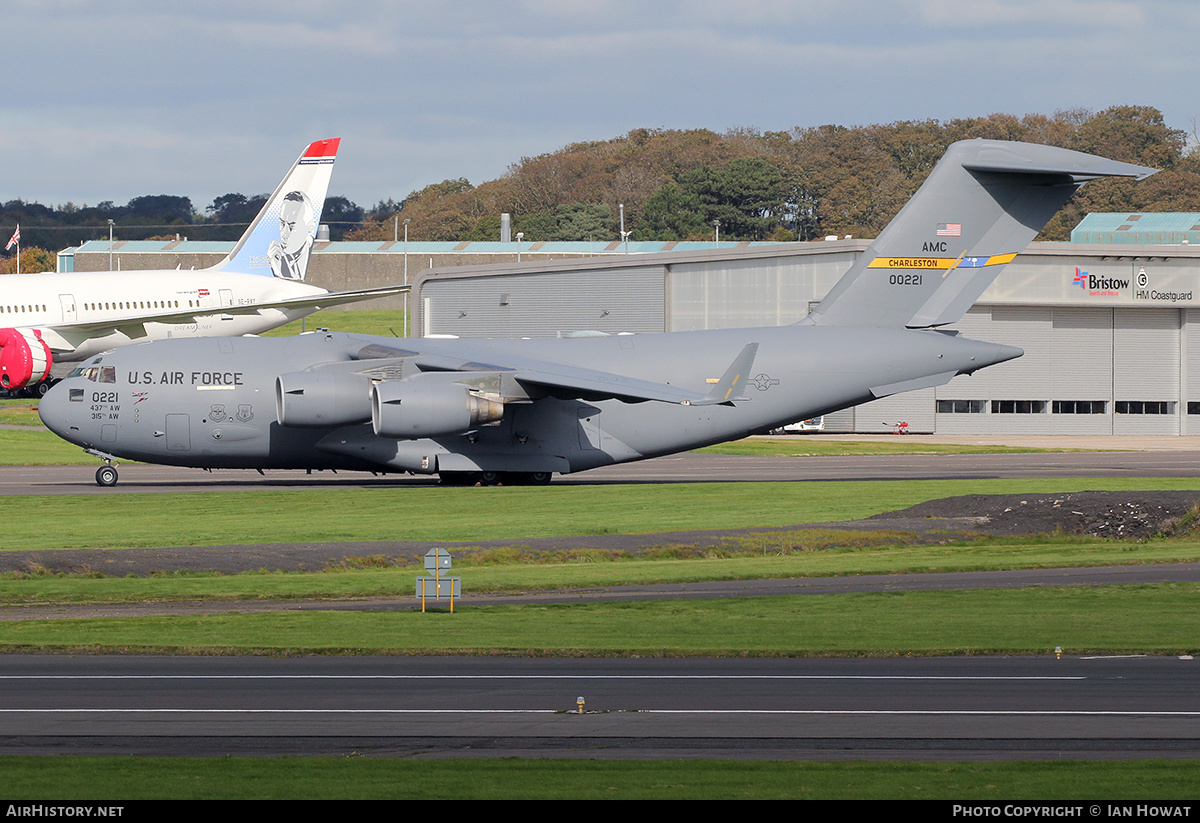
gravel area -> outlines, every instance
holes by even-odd
[[[1200,500],[1200,493],[1191,491],[1115,492],[1087,491],[1074,493],[1019,495],[968,495],[929,501],[900,511],[881,514],[872,519],[882,520],[943,518],[960,522],[965,518],[971,525],[969,530],[994,535],[1020,535],[1056,533],[1139,540],[1172,531],[1181,517]]]

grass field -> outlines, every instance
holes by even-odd
[[[785,656],[789,657],[996,654],[1049,654],[1059,645],[1069,654],[1192,654],[1200,649],[1200,584],[1181,583],[1125,586],[1035,587],[1025,589],[906,592],[539,605],[458,606],[450,611],[325,611],[0,621],[0,650],[7,652],[241,654],[441,654],[545,656]],[[411,598],[412,574],[399,578],[393,594]]]
[[[36,410],[38,401],[30,399],[2,399],[0,403],[0,425],[14,425],[34,427],[40,429],[42,425]]]
[[[0,539],[3,549],[201,545],[233,542],[505,539],[510,548],[455,556],[467,591],[692,580],[1158,562],[1198,559],[1200,541],[1189,536],[1128,543],[1060,537],[912,545],[905,533],[833,535],[819,532],[801,539],[773,528],[793,523],[851,519],[956,494],[1200,487],[1195,480],[1093,479],[669,485],[623,487],[271,489],[212,494],[35,496],[0,498],[0,510],[11,522],[37,522],[39,529],[9,529]],[[318,612],[0,621],[0,650],[103,653],[414,654],[421,653],[583,655],[773,655],[1048,654],[1056,645],[1077,652],[1194,654],[1200,632],[1200,584],[858,594],[716,600],[475,607],[464,601],[455,612]],[[347,756],[340,758],[0,758],[0,770],[9,798],[107,799],[168,798],[777,798],[944,799],[999,802],[1026,799],[1191,799],[1200,771],[1198,762],[818,763],[694,761],[590,761],[461,759],[419,762]],[[415,570],[397,568],[382,555],[310,573],[221,575],[181,574],[136,578],[31,574],[0,577],[0,603],[152,603],[175,600],[349,598],[411,593]],[[542,555],[523,548],[522,540],[537,536],[755,527],[758,535],[731,544],[728,551],[690,552],[687,546],[658,546],[641,559],[601,551]]]
[[[707,760],[649,761],[523,759],[485,759],[409,760],[397,758],[366,758],[351,753],[335,758],[224,758],[0,757],[5,793],[8,800],[54,800],[225,799],[572,799],[595,800],[770,799],[951,800],[993,804],[1024,800],[1094,800],[1191,801],[1200,777],[1200,763],[1183,761],[940,763],[831,763]]]
[[[479,594],[643,584],[682,584],[711,581],[971,571],[1200,561],[1200,543],[1193,539],[1162,539],[1130,544],[1117,541],[1073,538],[950,540],[940,545],[910,544],[910,535],[893,532],[818,532],[761,532],[711,548],[697,549],[684,545],[654,546],[639,556],[605,549],[534,552],[518,544],[508,548],[453,552],[456,572],[465,575],[470,593]],[[0,605],[260,600],[335,600],[394,596],[397,591],[407,593],[420,564],[405,565],[383,553],[340,561],[303,572],[222,574],[193,571],[135,576],[107,576],[101,563],[87,573],[72,575],[52,574],[40,569],[0,574]]]
[[[396,310],[350,310],[328,310],[317,312],[300,321],[295,321],[264,333],[263,336],[290,336],[306,331],[313,331],[319,328],[326,328],[332,331],[395,337],[402,336],[405,325],[404,312]],[[409,330],[410,336],[413,332],[410,326]]]
[[[959,495],[1113,490],[1200,489],[1200,478],[1085,478],[1081,479],[868,481],[673,484],[464,488],[401,485],[326,489],[280,488],[220,493],[197,492],[148,494],[8,496],[0,499],[0,517],[38,523],[37,530],[0,530],[0,551],[45,548],[109,548],[294,542],[519,540],[562,535],[633,534],[679,530],[760,528],[857,519],[937,498]]]
[[[469,593],[718,580],[1195,561],[1200,557],[1200,539],[1187,535],[1139,542],[1060,537],[965,540],[948,533],[943,544],[917,545],[905,532],[790,532],[765,528],[700,552],[686,545],[651,545],[639,555],[586,549],[551,553],[530,551],[519,541],[532,536],[797,521],[854,518],[938,496],[1069,487],[1144,488],[1154,485],[1195,488],[1198,481],[1125,480],[1096,481],[952,481],[774,484],[668,484],[638,489],[639,506],[628,507],[628,490],[610,486],[527,489],[367,489],[251,491],[219,495],[224,508],[214,511],[203,494],[7,498],[14,511],[35,512],[47,526],[39,535],[8,535],[9,548],[75,545],[106,547],[209,544],[234,531],[244,540],[299,542],[372,538],[403,522],[405,538],[437,540],[482,532],[514,539],[508,548],[459,552],[456,568]],[[1040,653],[1053,646],[1103,652],[1183,653],[1194,649],[1197,586],[1159,586],[897,593],[562,606],[473,606],[464,600],[452,621],[408,613],[321,613],[33,621],[0,624],[0,646],[9,650],[120,650],[237,653],[422,653],[434,645],[447,652],[520,654],[849,655],[978,653]],[[308,600],[408,596],[415,572],[387,558],[385,543],[381,552],[305,573],[165,574],[146,577],[61,576],[37,572],[6,575],[0,583],[0,604],[151,603],[187,600]],[[296,513],[323,506],[320,529]]]

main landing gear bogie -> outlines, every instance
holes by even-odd
[[[481,472],[441,472],[439,475],[442,485],[453,486],[513,486],[546,485],[550,483],[552,476],[552,472],[507,472],[483,471]]]

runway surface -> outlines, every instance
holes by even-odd
[[[414,757],[497,756],[620,758],[709,757],[792,759],[932,759],[1189,758],[1200,756],[1200,662],[1182,658],[956,658],[857,660],[595,660],[476,658],[334,658],[284,659],[11,656],[0,658],[0,753],[116,753],[179,755],[274,754],[377,755]]]
[[[1111,452],[1027,453],[998,454],[753,457],[687,453],[587,471],[577,474],[554,476],[554,484],[605,484],[806,481],[997,478],[1146,477],[1200,477],[1200,451],[1117,451]],[[193,491],[219,491],[287,487],[311,488],[422,485],[437,483],[436,478],[407,475],[374,475],[364,472],[324,472],[282,471],[216,470],[210,473],[197,469],[131,464],[120,466],[120,481],[115,487],[101,488],[94,483],[95,466],[0,467],[0,496],[22,494],[130,494]]]

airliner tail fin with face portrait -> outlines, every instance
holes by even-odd
[[[340,138],[313,141],[300,156],[226,259],[212,268],[219,270],[278,277],[296,281],[304,280],[329,184]]]

